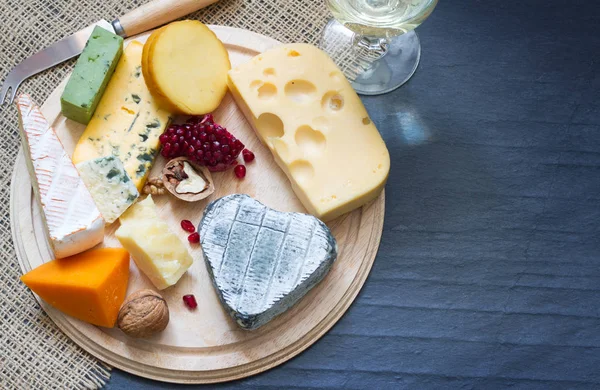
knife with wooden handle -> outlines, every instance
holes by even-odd
[[[96,25],[100,26],[123,37],[130,37],[162,25],[214,3],[219,0],[153,0],[129,12],[110,23],[103,19],[84,29],[58,41],[42,50],[25,59],[9,72],[3,84],[0,93],[0,105],[6,103],[10,104],[14,99],[20,84],[26,79],[38,73],[74,57],[80,54],[83,50],[87,41]]]

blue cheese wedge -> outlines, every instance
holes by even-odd
[[[117,157],[109,156],[86,161],[76,165],[81,177],[91,194],[106,223],[112,223],[116,220],[135,202],[139,195],[135,185],[125,170],[122,162]]]
[[[328,227],[318,219],[306,214],[280,212],[267,207],[247,195],[235,194],[215,200],[206,207],[199,229],[204,259],[221,302],[240,327],[249,330],[255,329],[265,324],[297,303],[307,292],[324,278],[337,256],[337,244]]]
[[[117,157],[122,161],[126,171],[138,190],[142,189],[160,148],[159,136],[163,133],[170,119],[170,113],[160,108],[148,89],[143,78],[141,67],[143,44],[137,41],[132,41],[127,46],[91,120],[79,140],[73,153],[73,161],[77,164],[81,162],[100,157],[112,156]]]

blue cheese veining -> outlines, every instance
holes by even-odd
[[[122,162],[117,158],[112,156],[108,156],[82,162],[76,166],[80,173],[82,179],[89,190],[95,202],[106,222],[111,224],[115,221],[135,202],[139,195],[135,185],[125,170]]]

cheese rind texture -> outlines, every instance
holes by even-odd
[[[213,201],[206,208],[199,228],[204,259],[220,300],[237,324],[244,329],[252,330],[262,326],[297,303],[305,294],[325,277],[337,256],[337,243],[326,225],[315,217],[306,214],[280,212],[269,208],[246,195],[234,194]]]
[[[384,142],[359,98],[342,73],[328,56],[316,47],[306,44],[289,44],[272,49],[231,70],[228,76],[228,84],[233,96],[260,139],[271,151],[275,160],[291,182],[293,190],[308,211],[322,220],[329,220],[355,209],[376,198],[384,187],[389,172],[390,162],[389,154]]]
[[[89,191],[80,177],[78,172],[55,132],[28,94],[21,94],[16,101],[21,129],[20,133],[26,161],[37,202],[40,206],[48,240],[56,258],[64,258],[87,250],[102,242],[104,238],[104,221]]]
[[[50,305],[68,315],[92,324],[105,327],[114,327],[120,307],[125,298],[129,277],[129,254],[123,248],[101,248],[92,250],[63,259],[58,259],[45,263],[22,276],[21,280],[34,292]]]
[[[114,73],[90,122],[78,142],[73,155],[75,164],[100,157],[113,156],[118,158],[122,161],[126,171],[136,186],[137,190],[141,191],[159,150],[159,138],[170,120],[170,112],[161,109],[146,87],[142,73],[141,64],[143,45],[136,41],[132,41],[125,49]]]
[[[193,263],[193,259],[189,254],[183,243],[169,228],[167,224],[159,217],[151,195],[130,207],[120,218],[121,225],[115,234],[119,241],[130,253],[139,269],[147,276],[156,288],[162,290],[175,284]]]
[[[78,60],[61,97],[61,111],[64,116],[77,122],[84,124],[89,122],[114,71],[122,52],[123,38],[96,25],[85,47]]]
[[[119,218],[126,209],[134,203],[139,196],[139,193],[134,184],[125,170],[121,161],[117,157],[109,156],[86,161],[78,164],[76,166],[80,173],[82,179],[90,192],[106,223],[112,223]]]

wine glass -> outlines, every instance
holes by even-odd
[[[413,30],[429,16],[439,0],[325,0],[334,17],[325,27],[321,40],[321,46],[340,66],[358,93],[366,95],[377,95],[392,91],[405,83],[414,74],[420,59],[420,43],[417,35]]]

